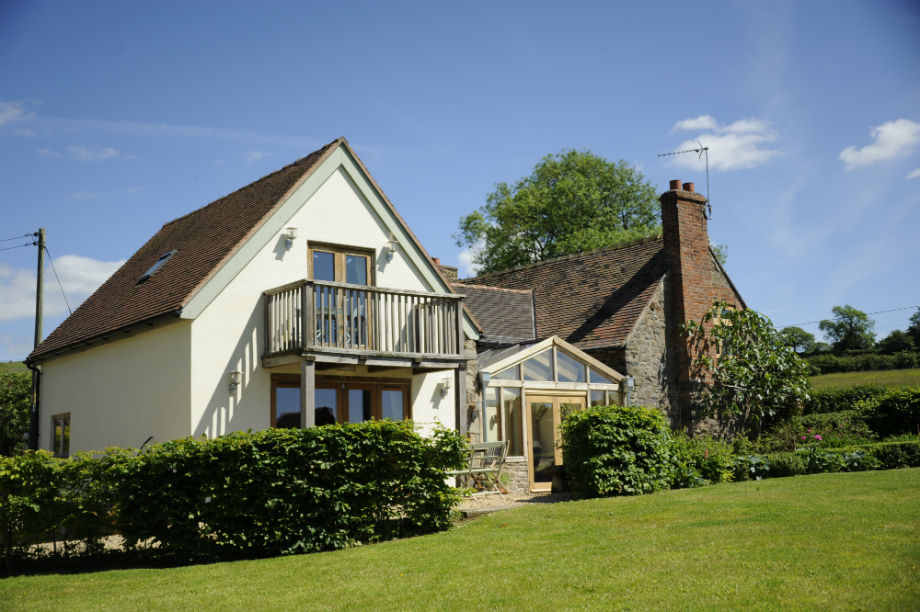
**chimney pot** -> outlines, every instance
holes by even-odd
[[[440,266],[441,264],[440,259],[436,257],[432,259],[436,265]]]
[[[670,189],[673,190],[678,190],[682,189],[682,185],[681,180],[678,179],[674,179],[670,181]]]
[[[688,183],[684,183],[684,190],[688,191],[689,192],[695,192],[695,187],[693,182],[686,182]]]

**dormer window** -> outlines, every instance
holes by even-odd
[[[143,284],[165,264],[177,251],[177,249],[172,249],[160,257],[140,278],[137,283],[137,285]]]

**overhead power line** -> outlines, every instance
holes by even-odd
[[[29,242],[22,244],[13,246],[0,249],[0,252],[5,251],[26,247],[32,246],[36,244],[35,242]]]
[[[0,239],[0,242],[4,242],[26,238],[30,238],[36,235],[33,233],[29,233],[19,236],[12,237],[10,238]]]
[[[57,281],[64,300],[70,314],[72,314],[72,310],[69,304],[67,297],[55,268],[53,259],[47,247],[48,246],[44,246],[44,250],[47,255],[52,268],[54,274]]]
[[[873,312],[865,313],[867,315],[873,315],[913,309],[920,308],[920,306],[905,306],[907,307],[902,307],[883,310]],[[808,325],[815,324],[820,324],[820,320],[816,321],[813,321],[797,323],[793,323],[785,325],[783,327]]]

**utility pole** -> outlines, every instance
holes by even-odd
[[[45,229],[41,227],[35,235],[38,240],[34,243],[38,246],[36,303],[34,347],[38,347],[42,340],[43,298],[44,257],[45,247]],[[38,399],[40,371],[33,367],[32,394],[32,403],[30,411],[29,442],[29,449],[38,450],[39,415],[38,411],[39,407]]]

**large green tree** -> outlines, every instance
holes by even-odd
[[[788,326],[781,329],[779,333],[787,345],[793,348],[798,354],[809,353],[815,350],[815,339],[814,335],[796,326]]]
[[[688,321],[682,329],[688,336],[696,356],[693,363],[695,376],[711,381],[701,393],[700,401],[707,414],[738,419],[749,433],[759,433],[765,427],[800,413],[803,403],[807,398],[810,387],[807,376],[809,369],[808,363],[799,358],[793,349],[773,326],[769,318],[753,310],[738,310],[731,308],[724,302],[716,302],[700,321]]]
[[[535,167],[532,173],[513,184],[498,183],[494,192],[488,195],[486,205],[460,219],[457,245],[477,248],[474,262],[482,273],[497,271],[528,263],[653,235],[660,231],[660,206],[655,187],[637,170],[622,160],[614,163],[587,151],[565,150],[558,154],[545,156]]]
[[[907,333],[911,336],[915,347],[920,347],[920,308],[919,306],[909,319],[910,323],[907,329]]]
[[[849,305],[833,306],[832,311],[834,320],[822,320],[819,324],[820,329],[832,343],[835,351],[841,352],[846,350],[865,349],[871,348],[875,345],[874,321],[865,313]]]

